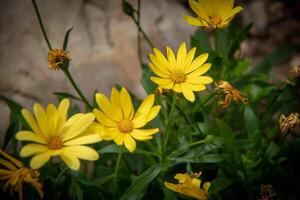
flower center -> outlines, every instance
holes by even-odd
[[[217,26],[218,24],[219,26],[222,20],[219,16],[211,16],[210,19],[211,17],[211,21],[212,25]]]
[[[62,148],[63,147],[63,143],[61,137],[57,136],[54,136],[50,138],[48,142],[49,149],[53,150],[57,150]]]
[[[171,79],[174,83],[181,83],[185,81],[186,79],[186,77],[184,73],[180,72],[174,72],[173,74],[172,72]]]
[[[133,123],[129,120],[124,119],[122,120],[118,123],[118,127],[121,132],[124,133],[128,133],[132,131],[133,129]]]

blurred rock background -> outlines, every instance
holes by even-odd
[[[37,0],[49,38],[54,48],[61,48],[65,32],[70,28],[74,27],[70,37],[68,49],[71,53],[72,59],[70,71],[86,95],[91,99],[95,90],[101,91],[107,94],[115,83],[125,86],[138,96],[143,96],[144,92],[139,82],[141,74],[137,50],[137,29],[131,18],[122,13],[121,0]],[[40,29],[30,0],[0,0],[0,93],[20,103],[27,108],[32,108],[33,102],[39,102],[45,105],[50,102],[56,102],[56,98],[53,92],[60,92],[64,91],[75,94],[75,92],[62,73],[48,70],[47,57],[48,50]],[[296,1],[255,0],[251,1],[236,1],[243,6],[245,10],[241,13],[245,25],[253,21],[253,25],[250,36],[244,43],[242,47],[242,55],[250,57],[256,63],[265,55],[271,52],[282,43],[300,43],[300,25],[299,18],[300,4]],[[142,0],[141,13],[141,22],[142,26],[156,47],[162,49],[167,45],[176,49],[183,40],[189,43],[190,36],[197,29],[185,23],[182,17],[190,13],[187,0]],[[275,74],[280,78],[286,77],[290,66],[300,63],[300,55],[294,54],[286,64],[274,68]],[[9,122],[9,110],[4,102],[0,100],[0,134],[3,135]],[[147,62],[147,55],[151,51],[146,42],[143,42],[143,60]],[[129,0],[132,4],[136,5],[136,0]]]

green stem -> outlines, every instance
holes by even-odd
[[[202,103],[197,106],[196,105],[195,111],[198,111],[199,110],[205,105],[212,99],[214,99],[212,98],[216,95],[215,91],[214,93],[210,94],[211,95],[202,102]]]
[[[169,116],[168,117],[167,126],[166,124],[166,129],[165,129],[162,141],[163,142],[162,147],[162,153],[163,157],[165,155],[165,151],[168,144],[169,136],[170,136],[169,129],[171,128],[173,115],[176,105],[176,93],[174,93],[173,96],[172,104]]]
[[[34,8],[36,14],[38,19],[39,23],[41,29],[45,40],[48,46],[49,50],[52,50],[52,48],[47,36],[43,23],[38,7],[35,0],[32,0],[32,1]]]
[[[140,27],[140,14],[141,0],[138,0],[137,13],[137,25],[138,23],[137,30],[137,39],[138,51],[138,55],[140,62],[141,64],[142,62],[142,53],[141,40],[140,31],[138,27]]]
[[[113,186],[114,193],[113,196],[114,194],[114,199],[116,199],[118,191],[118,174],[121,161],[122,157],[122,154],[121,147],[119,147],[119,151],[118,155],[115,169],[114,173]]]
[[[81,98],[82,100],[86,105],[89,109],[90,110],[92,110],[93,107],[91,105],[85,97],[77,85],[72,76],[67,68],[63,69],[62,69],[65,74],[78,94]]]
[[[67,165],[63,170],[61,170],[57,177],[56,178],[55,180],[54,178],[54,182],[57,183],[62,175],[63,175],[68,169]]]
[[[144,38],[147,42],[149,46],[150,46],[153,50],[154,46],[150,39],[141,27],[138,20],[134,18],[136,17],[132,16],[131,16],[133,20],[138,28],[138,29]]]

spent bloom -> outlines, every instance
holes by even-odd
[[[104,94],[97,93],[95,97],[98,105],[100,109],[94,109],[94,112],[98,121],[102,127],[102,132],[101,137],[105,140],[113,140],[118,145],[123,145],[132,153],[136,148],[136,144],[135,140],[145,141],[152,139],[152,135],[158,132],[160,130],[158,128],[152,129],[140,129],[157,116],[160,110],[161,106],[157,105],[153,107],[155,95],[153,94],[148,96],[142,103],[136,112],[134,110],[130,95],[125,88],[122,88],[120,92],[114,88],[112,88],[111,95],[111,101],[108,100]]]
[[[275,199],[273,198],[277,195],[275,194],[277,193],[273,192],[273,188],[272,185],[261,185],[260,190],[260,198],[257,200],[270,200]]]
[[[231,21],[236,14],[243,10],[241,6],[234,7],[234,0],[189,0],[189,4],[194,13],[198,16],[196,17],[186,16],[184,17],[185,21],[191,25],[196,26],[205,27],[220,28],[224,28],[228,26],[230,21]]]
[[[53,49],[49,51],[48,56],[48,65],[50,69],[55,70],[55,71],[60,70],[60,65],[67,61],[68,63],[71,60],[69,52],[66,51],[62,49]]]
[[[225,99],[218,101],[219,105],[222,105],[223,108],[227,108],[230,104],[232,100],[233,101],[236,103],[241,102],[245,104],[247,104],[248,100],[246,97],[242,96],[242,94],[235,88],[229,83],[225,81],[218,81],[216,85],[215,92],[216,90],[217,95]]]
[[[281,114],[279,121],[279,126],[280,130],[282,133],[286,133],[288,130],[292,130],[297,124],[300,124],[299,114],[297,113],[291,113],[290,115],[286,117],[284,114]]]
[[[15,158],[6,153],[0,149],[0,180],[2,181],[6,181],[6,182],[3,188],[5,191],[9,186],[10,190],[10,193],[14,192],[18,192],[19,196],[19,199],[22,200],[23,198],[23,183],[26,183],[30,185],[37,190],[37,191],[42,199],[44,194],[42,190],[43,185],[39,182],[38,178],[39,176],[39,172],[35,170],[25,167],[23,163]]]
[[[183,93],[184,97],[188,100],[192,102],[195,100],[194,92],[198,91],[202,91],[206,89],[205,85],[213,82],[212,78],[208,76],[201,76],[205,73],[210,69],[211,65],[210,63],[205,63],[208,57],[208,53],[205,53],[195,58],[194,59],[196,48],[192,48],[188,53],[184,42],[179,47],[176,58],[171,48],[167,47],[167,56],[165,57],[159,49],[154,48],[154,54],[150,54],[149,57],[151,61],[149,65],[151,69],[158,77],[153,77],[149,78],[155,83],[158,84],[160,89],[171,89],[177,93]]]
[[[205,182],[202,186],[201,184],[201,180],[197,178],[201,175],[201,171],[200,173],[191,174],[185,173],[184,174],[180,173],[176,174],[174,178],[178,180],[178,183],[176,184],[171,183],[167,182],[164,183],[167,188],[174,191],[192,198],[199,200],[207,200],[208,198],[208,191],[211,184],[210,182]]]
[[[59,156],[64,161],[67,166],[73,170],[78,170],[80,167],[80,163],[79,159],[90,160],[97,160],[99,157],[98,153],[93,149],[83,145],[99,142],[101,139],[98,133],[91,125],[94,121],[95,117],[93,113],[82,114],[84,113],[78,113],[67,119],[68,110],[71,102],[67,99],[62,100],[57,109],[53,104],[49,104],[45,111],[42,106],[36,103],[33,108],[35,117],[26,109],[22,109],[22,115],[33,131],[24,130],[17,132],[16,137],[18,140],[31,142],[22,147],[20,154],[23,157],[33,156],[30,162],[31,168],[36,169],[42,167],[52,156]]]

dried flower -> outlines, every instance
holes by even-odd
[[[280,130],[282,133],[286,133],[288,130],[292,130],[296,125],[300,123],[299,116],[299,114],[297,113],[292,113],[287,117],[286,118],[284,114],[283,113],[280,117],[279,122],[279,126]]]
[[[10,192],[17,191],[19,194],[19,199],[22,200],[23,198],[23,183],[27,183],[29,184],[36,189],[42,199],[43,197],[43,193],[42,189],[43,185],[39,182],[38,178],[40,173],[36,170],[31,169],[24,166],[24,164],[20,161],[14,158],[0,149],[0,165],[4,166],[5,168],[1,168],[0,171],[0,180],[2,181],[6,181],[6,184],[4,186],[4,190],[7,190],[8,187],[10,187]]]
[[[71,60],[69,52],[65,51],[62,49],[52,49],[48,54],[48,62],[49,68],[56,71],[60,70],[61,65],[65,62],[67,61],[68,62]]]
[[[220,81],[218,82],[217,82],[215,90],[217,94],[218,95],[222,98],[224,98],[224,100],[220,100],[218,103],[224,108],[226,108],[230,105],[231,101],[234,101],[236,103],[241,102],[245,104],[249,103],[248,102],[248,99],[245,97],[235,88],[229,83],[225,81]]]
[[[260,193],[261,197],[260,196],[259,200],[272,200],[274,199],[273,197],[277,194],[273,192],[273,190],[272,185],[261,185],[260,189]]]
[[[201,187],[201,180],[197,178],[201,175],[201,172],[192,174],[184,173],[185,174],[180,173],[176,174],[174,178],[178,180],[179,183],[175,184],[167,182],[164,183],[167,188],[174,191],[196,199],[199,200],[207,200],[208,198],[208,190],[211,184],[210,182],[205,182]]]

